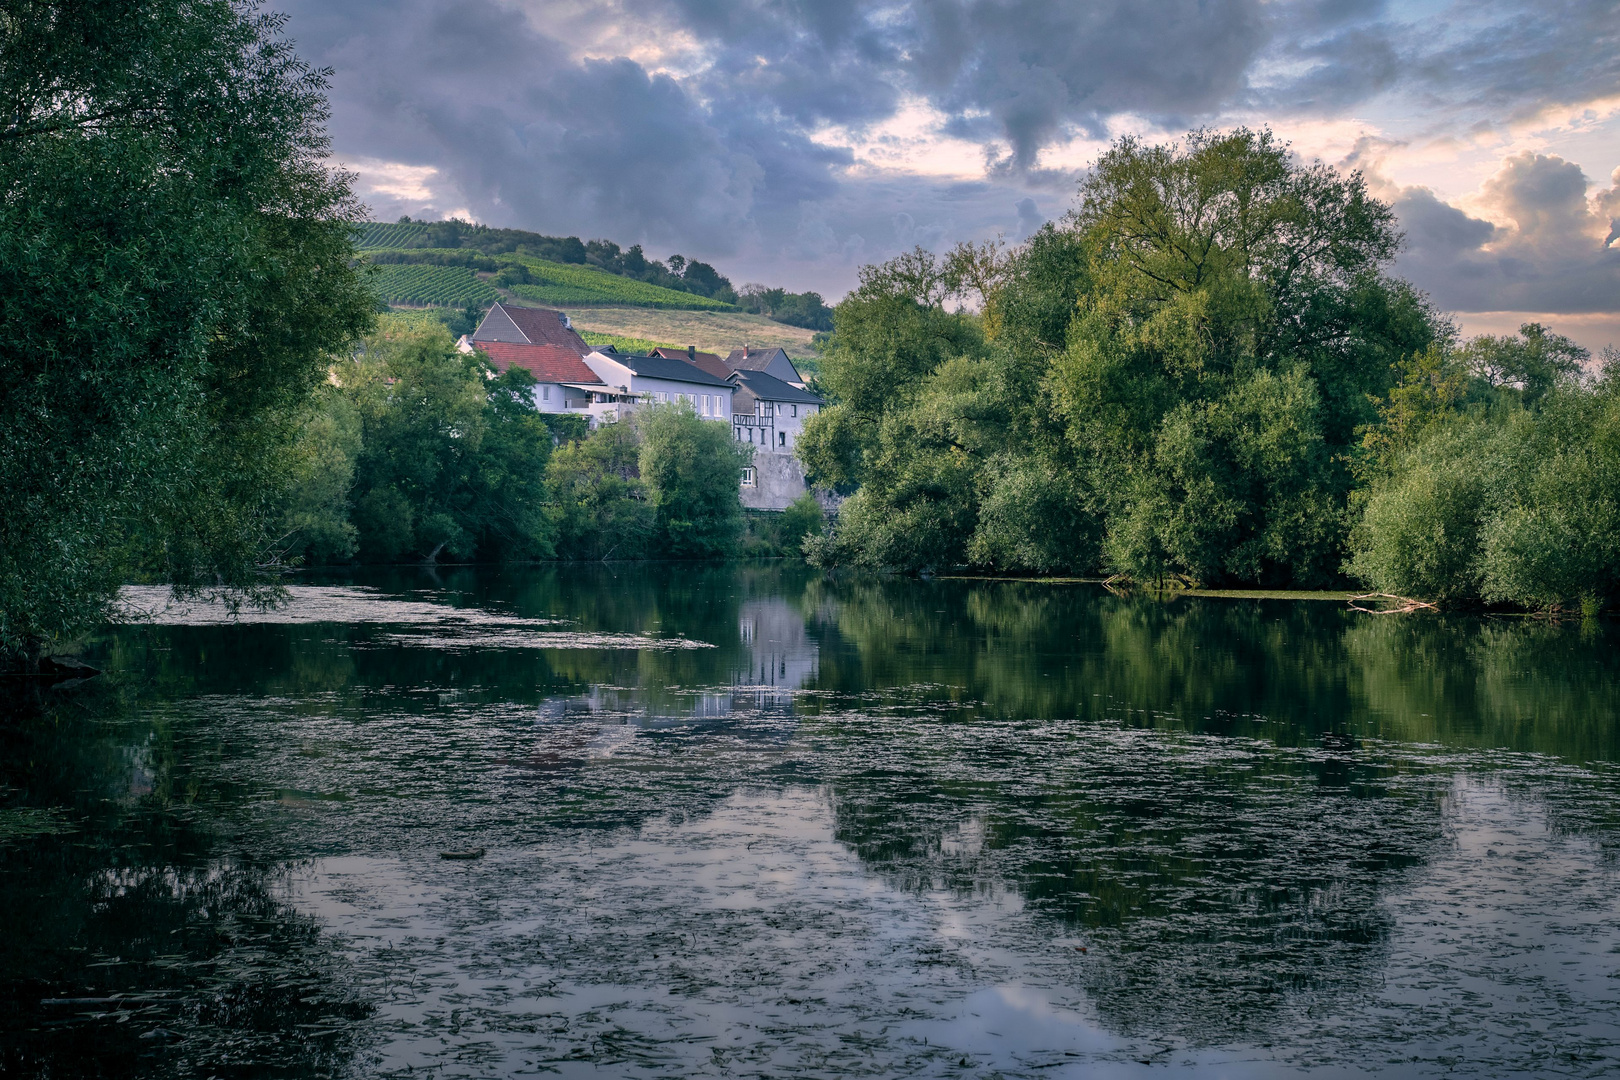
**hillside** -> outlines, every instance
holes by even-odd
[[[617,244],[602,240],[584,242],[575,237],[554,237],[520,230],[498,229],[457,221],[423,222],[406,220],[394,223],[367,222],[357,228],[357,249],[375,264],[423,268],[412,276],[378,275],[379,293],[390,303],[417,304],[424,295],[454,292],[466,274],[441,272],[456,268],[466,270],[512,297],[543,303],[587,303],[698,310],[730,310],[738,298],[727,279],[705,263],[675,255],[666,263],[646,258],[638,245],[624,252]]]
[[[602,271],[592,266],[560,263],[514,252],[492,256],[456,249],[410,248],[362,248],[360,253],[379,266],[375,279],[380,297],[389,304],[458,306],[470,302],[488,304],[498,294],[521,303],[616,305],[683,310],[732,310],[731,305],[697,294],[678,291]]]
[[[740,293],[712,265],[673,254],[665,261],[647,258],[639,244],[624,250],[611,241],[548,236],[521,230],[492,228],[454,220],[429,222],[406,219],[393,223],[368,222],[356,227],[357,250],[379,269],[373,279],[380,299],[392,306],[462,308],[469,304],[486,305],[494,299],[554,305],[745,313],[762,316],[774,326],[806,328],[803,335],[771,335],[770,341],[808,341],[810,332],[832,330],[832,313],[819,294],[748,284]]]
[[[622,307],[570,306],[565,308],[576,328],[600,334],[682,346],[689,345],[724,356],[732,349],[745,344],[761,348],[782,347],[795,359],[817,357],[813,344],[814,332],[776,322],[762,316],[735,312],[653,310]]]

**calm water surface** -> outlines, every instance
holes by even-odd
[[[1447,617],[1374,618],[1323,602],[1117,597],[1090,586],[1004,582],[829,580],[793,569],[664,567],[404,572],[302,581],[286,610],[241,616],[132,591],[152,621],[114,631],[91,650],[109,674],[75,689],[0,688],[0,1076],[420,1076],[1613,1076],[1620,1072],[1620,691],[1615,627]],[[439,852],[478,848],[483,859],[450,862]]]

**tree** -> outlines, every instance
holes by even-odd
[[[374,302],[353,263],[352,224],[362,216],[345,177],[327,168],[325,76],[300,63],[281,31],[284,20],[226,0],[19,0],[0,19],[0,193],[0,586],[0,650],[29,659],[104,620],[123,581],[143,571],[187,590],[211,585],[259,596],[274,584],[272,534],[305,399],[325,373],[327,357],[367,327]]]
[[[1433,380],[1407,380],[1390,395],[1380,457],[1361,498],[1347,570],[1378,590],[1458,605],[1498,603],[1539,610],[1602,607],[1620,598],[1620,366],[1610,354],[1601,377],[1592,381],[1582,369],[1585,352],[1538,326],[1525,328],[1521,338],[1478,338],[1446,356],[1447,386],[1472,373],[1473,384],[1465,392],[1426,397],[1423,425],[1409,424],[1410,404]],[[1442,365],[1431,358],[1416,373]],[[1547,363],[1548,353],[1564,361]]]
[[[1382,273],[1398,242],[1390,209],[1368,196],[1361,177],[1294,163],[1268,132],[1194,133],[1180,146],[1148,146],[1123,138],[1091,170],[1074,213],[1009,252],[996,244],[961,247],[942,260],[920,251],[863,271],[861,287],[840,305],[822,382],[837,402],[809,422],[799,453],[820,481],[860,487],[819,549],[822,556],[912,569],[966,562],[1003,570],[1106,570],[1145,580],[1176,573],[1204,579],[1315,585],[1339,575],[1359,444],[1399,363],[1445,336],[1446,330],[1412,289]]]
[[[569,559],[643,558],[654,529],[654,511],[640,475],[640,437],[631,423],[606,423],[584,438],[564,444],[553,454],[547,472],[548,514],[556,530],[558,556]]]
[[[432,562],[444,553],[456,558],[517,559],[547,557],[553,553],[552,524],[545,512],[544,479],[551,451],[551,430],[534,406],[532,375],[516,367],[497,376],[481,353],[460,353],[442,325],[387,320],[352,360],[334,369],[344,400],[332,408],[334,418],[351,408],[359,417],[360,436],[353,467],[352,520],[361,557],[375,562],[417,557]]]
[[[744,524],[739,494],[743,468],[751,458],[751,451],[734,440],[729,425],[701,419],[686,402],[654,406],[636,419],[641,438],[638,468],[647,488],[658,536],[656,554],[677,558],[713,558],[733,555]]]

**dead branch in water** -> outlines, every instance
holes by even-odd
[[[1351,609],[1365,613],[1380,615],[1385,614],[1404,614],[1423,610],[1438,611],[1437,605],[1412,598],[1381,592],[1372,592],[1351,597],[1348,602]],[[1374,602],[1390,602],[1389,606],[1377,607],[1364,606],[1363,601]]]

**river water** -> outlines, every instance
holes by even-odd
[[[948,1076],[952,1077],[1613,1076],[1620,1071],[1620,688],[1616,626],[1443,616],[1368,617],[1324,601],[1117,596],[1085,584],[825,578],[794,568],[662,566],[406,571],[299,580],[283,610],[240,614],[132,588],[125,602],[145,617],[96,641],[87,656],[107,673],[73,688],[5,687],[0,767],[0,1076]]]

